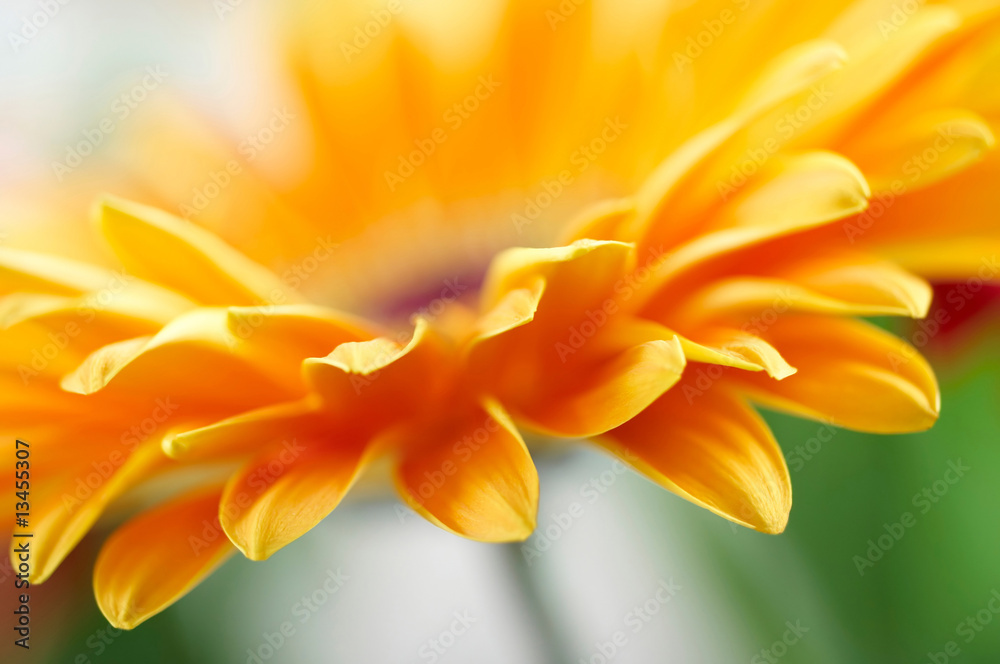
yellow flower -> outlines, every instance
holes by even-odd
[[[780,449],[753,403],[865,432],[896,433],[924,430],[938,417],[939,396],[932,370],[913,347],[853,316],[925,316],[931,303],[930,279],[994,278],[1000,229],[993,128],[1000,119],[1000,2],[965,0],[905,10],[892,3],[695,2],[680,9],[639,0],[558,5],[522,0],[472,4],[440,0],[372,12],[360,2],[291,9],[284,62],[299,102],[268,114],[265,127],[225,151],[218,138],[178,121],[123,143],[146,184],[129,195],[199,221],[199,226],[148,205],[104,198],[94,216],[115,260],[100,268],[93,252],[36,236],[13,239],[50,253],[3,248],[0,258],[4,431],[33,442],[35,583],[46,579],[113,501],[164,476],[174,495],[125,524],[105,543],[94,571],[97,602],[113,625],[131,628],[173,603],[235,550],[259,561],[302,535],[333,510],[360,476],[388,465],[401,498],[438,527],[481,541],[523,541],[535,526],[539,481],[520,429],[555,437],[591,439],[657,483],[729,520],[771,534],[784,530],[791,506],[790,478]],[[442,278],[480,278],[481,286],[440,288]]]

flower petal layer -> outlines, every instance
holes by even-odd
[[[497,403],[488,402],[480,406],[457,407],[446,420],[398,432],[394,435],[408,443],[402,449],[396,476],[397,489],[405,502],[431,522],[449,531],[478,541],[493,542],[522,541],[530,535],[536,524],[538,496],[538,476],[525,444],[507,415]]]
[[[301,297],[267,269],[255,263],[208,231],[160,210],[115,198],[106,198],[97,208],[97,220],[104,235],[127,271],[146,279],[173,289],[203,304],[211,306],[248,305],[264,302],[298,301]]]
[[[265,560],[278,550],[303,535],[316,525],[337,506],[361,471],[365,439],[350,432],[338,434],[328,430],[323,438],[303,439],[294,438],[271,444],[232,476],[224,489],[219,508],[220,522],[233,544],[247,557],[253,560]]]
[[[33,518],[33,556],[29,582],[42,583],[50,576],[96,522],[111,502],[130,488],[149,478],[167,464],[154,440],[140,447],[115,468],[116,456],[105,456],[98,460],[113,469],[108,477],[101,476],[100,484],[95,488],[85,485],[92,490],[85,496],[80,496],[77,483],[94,474],[97,463],[86,463],[75,467],[76,471],[59,483],[63,485],[61,493],[49,492],[49,499],[41,504]]]
[[[766,533],[779,533],[784,530],[791,507],[791,482],[782,453],[763,419],[729,387],[722,382],[700,387],[694,378],[687,378],[632,421],[598,438],[597,442],[661,486],[729,520]]]
[[[767,406],[850,429],[879,433],[905,433],[926,430],[936,421],[940,408],[940,395],[933,371],[918,351],[905,342],[867,323],[849,319],[805,315],[783,319],[771,326],[764,334],[800,372],[780,382],[760,378],[752,373],[734,375],[733,380],[746,389],[753,399]]]
[[[186,495],[140,515],[123,525],[105,542],[95,564],[94,575],[94,589],[99,608],[111,624],[120,629],[131,629],[165,609],[182,597],[213,571],[236,550],[225,536],[217,518],[220,492],[213,490]]]

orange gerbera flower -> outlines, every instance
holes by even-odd
[[[539,481],[519,428],[562,438],[590,438],[662,486],[732,521],[771,534],[785,529],[792,491],[782,452],[752,402],[857,430],[897,433],[926,429],[939,415],[939,395],[932,371],[913,346],[853,317],[927,314],[933,279],[995,278],[999,231],[993,128],[999,118],[1000,2],[955,1],[906,10],[889,3],[698,2],[679,9],[647,2],[548,5],[521,0],[472,5],[440,0],[372,15],[358,3],[284,10],[294,17],[286,60],[299,100],[225,157],[218,140],[183,127],[128,143],[128,153],[149,163],[123,191],[201,222],[196,225],[149,205],[104,198],[94,217],[116,260],[99,268],[91,253],[26,236],[19,241],[52,254],[5,248],[1,253],[3,429],[31,440],[38,461],[33,582],[45,580],[112,501],[158,477],[184,473],[198,485],[125,524],[105,543],[94,572],[98,604],[113,625],[131,628],[174,602],[234,551],[262,560],[312,528],[336,507],[358,477],[388,464],[401,498],[434,524],[482,541],[522,541],[535,526]],[[266,169],[257,159],[267,149],[281,152]]]

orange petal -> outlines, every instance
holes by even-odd
[[[169,457],[188,462],[212,460],[244,455],[256,451],[262,446],[285,437],[309,436],[322,428],[323,418],[312,397],[301,401],[268,406],[227,418],[206,426],[185,431],[173,432],[164,437],[162,444],[163,450]]]
[[[247,557],[253,560],[263,560],[312,529],[338,505],[363,468],[362,459],[365,441],[350,433],[339,435],[327,431],[323,438],[289,439],[270,445],[231,477],[225,488],[219,510],[221,523],[231,541]]]
[[[651,308],[670,306],[676,295],[662,289],[667,282],[707,262],[770,240],[803,232],[849,216],[865,209],[870,189],[858,168],[842,157],[829,152],[810,152],[769,160],[759,177],[724,204],[710,220],[707,231],[695,236],[661,262],[650,285],[639,293],[639,301],[652,300]]]
[[[259,302],[278,303],[301,301],[301,296],[264,267],[252,261],[208,231],[160,210],[116,198],[107,198],[97,207],[97,219],[102,232],[128,272],[178,291],[203,304],[220,306],[231,305],[251,305]]]
[[[797,374],[779,382],[752,374],[734,374],[733,379],[746,389],[753,399],[767,406],[850,429],[878,433],[904,433],[926,430],[936,421],[940,408],[940,397],[933,370],[912,346],[870,324],[850,319],[802,315],[779,320],[762,334],[799,370]]]
[[[822,313],[855,316],[893,315],[921,318],[928,313],[933,292],[926,281],[890,262],[851,254],[813,257],[780,266],[763,267],[763,276],[738,276],[718,279],[696,292],[672,311],[662,312],[681,327],[712,321],[724,321],[739,326],[765,314],[796,312]]]
[[[904,189],[911,192],[935,183],[979,160],[993,147],[995,140],[990,126],[984,119],[969,111],[948,109],[925,113],[900,125],[896,120],[883,126],[867,127],[851,138],[851,142],[842,148],[843,152],[851,157],[867,176],[873,190],[878,194],[897,194]]]
[[[368,322],[346,313],[311,304],[277,306],[229,307],[229,328],[238,338],[272,346],[290,346],[298,349],[300,358],[329,354],[338,344],[374,338],[376,332]]]
[[[783,379],[795,373],[796,369],[789,364],[774,347],[762,339],[739,329],[717,326],[700,329],[696,333],[697,342],[684,337],[679,337],[683,352],[689,361],[714,364],[752,371],[766,371],[769,376],[778,380]]]
[[[670,245],[675,232],[683,229],[665,221],[672,204],[676,207],[675,199],[690,195],[681,185],[693,182],[719,182],[721,178],[706,174],[724,165],[727,170],[734,156],[740,155],[747,148],[738,138],[766,112],[806,89],[818,80],[840,68],[846,56],[842,48],[829,40],[814,40],[790,49],[770,62],[740,106],[730,117],[704,130],[672,153],[647,179],[635,197],[637,210],[617,239],[640,241],[643,246]],[[698,207],[704,200],[697,203],[685,202],[686,207]],[[676,215],[670,214],[670,222],[675,221]],[[709,195],[713,197],[717,195],[713,190]]]
[[[223,532],[217,516],[221,491],[214,489],[189,494],[136,517],[118,529],[104,544],[96,562],[94,572],[94,590],[99,608],[111,624],[120,629],[131,629],[165,609],[185,595],[236,551]]]
[[[546,287],[545,278],[538,276],[526,286],[507,291],[491,309],[477,319],[474,325],[474,330],[464,352],[471,352],[475,345],[483,341],[500,335],[527,324],[533,320]]]
[[[154,336],[132,339],[103,347],[94,353],[75,371],[63,380],[64,390],[90,395],[113,385],[115,390],[160,395],[165,392],[209,404],[254,403],[258,401],[284,401],[304,389],[296,372],[289,374],[286,367],[273,367],[266,352],[240,340],[227,330],[227,310],[202,308],[191,311],[175,319]],[[198,380],[192,380],[192,371],[198,372]]]
[[[558,302],[560,308],[570,312],[584,312],[612,294],[615,283],[624,276],[634,260],[634,246],[625,243],[605,241],[580,240],[564,247],[542,248],[517,248],[506,250],[495,257],[491,263],[481,294],[482,309],[487,312],[497,305],[508,292],[521,288],[532,290],[538,288],[538,278],[545,279],[544,299]]]
[[[76,295],[89,291],[96,292],[108,287],[123,275],[91,265],[47,254],[36,253],[0,246],[0,293],[25,292],[67,296]]]
[[[468,372],[481,390],[497,397],[518,421],[540,431],[567,437],[586,437],[606,431],[633,417],[677,381],[684,366],[684,356],[674,335],[661,327],[654,329],[621,311],[639,284],[625,278],[636,259],[631,244],[582,240],[567,247],[509,250],[493,261],[484,291],[483,306],[495,305],[485,316],[488,332],[480,332],[469,352]]]
[[[687,378],[633,420],[599,438],[597,442],[658,484],[686,499],[736,523],[767,533],[779,533],[784,530],[791,507],[791,486],[788,470],[781,451],[763,419],[734,392],[721,382],[700,389],[696,380]]]
[[[478,541],[495,542],[522,541],[534,530],[537,515],[538,476],[525,444],[501,406],[489,401],[481,407],[469,407],[462,411],[451,413],[446,421],[425,429],[409,429],[400,435],[403,442],[402,457],[396,472],[396,484],[401,497],[416,511],[433,523],[449,531]]]
[[[442,339],[423,318],[417,320],[412,337],[405,346],[391,339],[381,337],[370,341],[343,343],[325,358],[307,358],[303,363],[303,371],[309,383],[322,398],[331,412],[344,414],[360,421],[378,422],[383,427],[406,417],[418,414],[428,402],[449,386],[453,373]]]
[[[591,437],[620,425],[638,414],[678,381],[685,365],[685,354],[678,338],[652,340],[626,349],[609,358],[592,363],[581,363],[565,366],[563,377],[552,377],[532,392],[521,395],[504,392],[498,394],[519,421],[535,430],[563,437]]]
[[[107,457],[98,458],[93,464],[84,464],[79,474],[64,480],[61,494],[50,493],[49,499],[34,517],[34,555],[29,582],[41,583],[48,579],[58,566],[86,534],[102,514],[110,503],[130,488],[147,479],[163,468],[167,462],[156,441],[140,446],[134,453],[116,452],[124,459],[119,467],[114,467],[117,460],[112,450]],[[98,462],[113,468],[111,472],[86,498],[79,498],[77,483],[87,475],[95,472]]]

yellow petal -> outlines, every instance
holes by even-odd
[[[220,522],[233,544],[247,557],[253,560],[264,560],[314,527],[338,505],[360,473],[365,440],[358,440],[355,434],[327,431],[323,437],[306,439],[290,438],[270,445],[233,475],[226,485],[219,508]]]
[[[899,242],[886,248],[882,251],[894,261],[934,281],[940,282],[974,280],[978,279],[984,282],[992,282],[1000,279],[1000,237],[964,237],[911,243]]]
[[[308,304],[229,308],[229,328],[238,338],[275,347],[285,346],[298,348],[300,358],[328,354],[337,346],[343,343],[370,339],[377,335],[368,322],[349,314],[319,306]]]
[[[94,353],[75,371],[63,380],[63,389],[82,394],[92,394],[113,385],[116,391],[160,395],[166,392],[180,399],[205,404],[248,404],[288,400],[302,390],[298,375],[283,374],[269,363],[267,354],[239,340],[227,330],[227,310],[206,308],[192,311],[177,318],[152,337],[141,337],[105,346]],[[193,380],[192,372],[198,372],[197,380]]]
[[[638,414],[678,381],[685,365],[685,356],[678,338],[666,340],[654,340],[626,349],[607,360],[588,366],[574,366],[567,369],[565,378],[519,398],[511,394],[500,394],[516,419],[535,430],[563,437],[591,437],[620,425]]]
[[[495,257],[490,265],[481,294],[481,305],[484,312],[494,308],[508,292],[520,288],[531,290],[537,288],[537,281],[540,277],[546,281],[544,299],[560,302],[560,307],[570,312],[584,312],[590,307],[597,305],[610,294],[616,281],[625,275],[634,260],[634,247],[622,242],[580,240],[568,246],[537,249],[517,248],[506,250]]]
[[[973,113],[963,110],[937,110],[910,119],[904,124],[879,124],[854,134],[842,150],[853,159],[867,176],[874,192],[898,195],[904,191],[911,192],[930,185],[979,160],[995,143],[993,132],[985,120]]]
[[[114,198],[107,198],[98,206],[97,217],[103,234],[128,272],[178,291],[205,305],[251,305],[259,302],[278,303],[300,301],[301,297],[268,270],[250,260],[206,230],[157,209]]]
[[[90,291],[97,292],[109,286],[123,275],[87,264],[47,254],[41,254],[0,246],[0,293],[26,292],[68,296]]]
[[[738,277],[720,279],[693,294],[673,311],[663,313],[689,325],[712,321],[724,321],[739,327],[745,324],[755,327],[767,326],[759,320],[791,312],[821,313],[860,316],[892,315],[922,318],[928,313],[933,291],[927,282],[890,262],[854,255],[835,255],[830,257],[816,257],[771,269],[763,268],[763,272],[782,276]]]
[[[636,213],[635,202],[631,199],[615,199],[597,203],[587,208],[572,222],[568,226],[565,244],[584,239],[601,240],[615,240],[626,236],[624,229]]]
[[[446,421],[424,428],[407,430],[400,436],[411,443],[404,446],[396,475],[396,484],[402,498],[416,511],[433,523],[453,533],[479,541],[494,542],[523,541],[534,531],[537,516],[538,476],[525,444],[502,408],[496,403],[489,402],[480,407],[471,407],[452,413]]]
[[[29,320],[34,320],[52,329],[62,329],[71,324],[81,327],[96,325],[126,331],[138,328],[155,330],[177,316],[194,307],[193,303],[176,294],[133,279],[126,279],[95,293],[87,293],[77,297],[70,297],[28,293],[16,293],[0,298],[0,327],[10,327]]]
[[[6,330],[0,330],[0,366],[17,376],[23,387],[29,386],[40,378],[57,378],[80,364],[86,357],[86,346],[78,350],[75,333],[79,334],[83,328],[79,326],[64,330],[52,331],[47,327],[34,321],[27,321]]]
[[[316,403],[311,398],[300,401],[269,406],[233,416],[203,427],[169,433],[162,441],[163,450],[169,457],[187,462],[203,461],[244,455],[259,450],[261,446],[286,437],[308,437],[320,430],[324,421]]]
[[[665,294],[658,291],[669,279],[710,259],[769,240],[798,232],[846,217],[865,209],[870,191],[862,174],[851,162],[835,154],[823,152],[811,152],[772,160],[754,182],[725,204],[711,223],[714,228],[680,247],[660,264],[651,286],[640,291],[640,299],[665,298]]]
[[[538,275],[528,286],[507,291],[493,307],[475,321],[472,335],[464,352],[470,352],[477,343],[503,334],[532,321],[546,287],[545,279]]]
[[[847,304],[846,312],[856,315],[896,315],[922,318],[927,315],[933,294],[931,287],[925,280],[898,266],[894,263],[869,256],[846,253],[833,253],[828,256],[815,256],[808,260],[796,261],[775,273],[792,282],[803,286],[820,295]]]
[[[684,337],[679,337],[684,354],[689,361],[694,362],[715,364],[753,371],[766,371],[769,376],[778,380],[783,379],[795,373],[796,369],[790,365],[773,346],[758,337],[738,329],[717,326],[698,330],[696,342]]]
[[[797,374],[779,382],[750,373],[733,375],[733,380],[744,386],[754,399],[767,406],[802,416],[822,420],[840,427],[876,433],[903,433],[926,430],[936,421],[940,407],[940,396],[932,369],[914,348],[900,339],[869,324],[849,319],[803,315],[784,318],[772,325],[763,335],[771,343],[799,370]]]
[[[699,387],[696,380],[688,377],[635,419],[599,438],[598,443],[666,489],[731,521],[767,533],[779,533],[784,530],[791,507],[791,487],[789,475],[782,453],[765,422],[734,392],[721,382]]]
[[[253,348],[254,354],[265,358],[271,372],[284,375],[284,381],[295,384],[301,376],[301,366],[304,358],[326,356],[340,344],[372,339],[376,334],[374,327],[351,315],[314,305],[295,305],[275,306],[266,305],[257,307],[233,307],[228,310],[228,324],[230,333],[247,346]]]
[[[23,293],[18,293],[0,297],[0,328],[7,329],[1,334],[8,339],[8,346],[14,345],[16,337],[35,338],[31,350],[51,352],[46,346],[54,348],[62,345],[73,354],[88,354],[108,343],[154,333],[173,318],[190,309],[194,305],[170,294],[163,298],[158,296],[168,292],[155,289],[126,288],[114,294],[88,294],[81,297],[69,297]],[[24,355],[20,360],[26,364],[34,358]]]
[[[68,308],[75,301],[70,297],[44,294],[28,293],[19,292],[0,297],[0,329],[6,329],[26,321],[57,311]]]
[[[60,493],[50,492],[49,499],[33,517],[33,556],[29,582],[41,583],[46,580],[86,534],[111,502],[130,488],[147,479],[164,467],[166,462],[156,441],[143,445],[130,454],[126,451],[113,449],[93,462],[75,467],[78,472],[65,480]],[[90,482],[89,477],[96,474],[102,478],[96,489],[85,483],[89,494],[81,497],[78,482]],[[108,477],[103,477],[102,472],[109,472]]]
[[[417,320],[412,337],[405,346],[383,337],[368,341],[343,343],[325,358],[307,358],[303,363],[303,372],[314,391],[322,397],[330,412],[347,415],[359,421],[369,421],[385,426],[406,417],[417,415],[451,383],[453,371],[442,337],[422,318]]]
[[[731,204],[724,206],[711,222],[714,228],[751,228],[768,232],[767,237],[774,237],[846,217],[864,210],[871,192],[865,177],[855,164],[840,155],[830,152],[817,151],[772,157],[763,167],[761,172],[734,196]]]
[[[183,496],[151,511],[142,514],[123,525],[105,542],[95,563],[94,576],[94,590],[99,608],[112,625],[121,629],[131,629],[165,609],[185,595],[236,551],[223,532],[218,520],[219,490],[213,489]]]
[[[707,159],[715,154],[734,156],[745,150],[746,146],[735,139],[771,108],[796,95],[843,64],[845,56],[843,49],[828,40],[815,40],[790,49],[772,62],[761,76],[738,110],[730,117],[698,134],[674,152],[653,172],[636,195],[636,214],[630,220],[619,239],[642,240],[647,245],[655,246],[660,243],[668,243],[672,232],[668,223],[661,223],[654,229],[653,224],[670,209],[675,195],[684,189],[679,185],[705,173],[699,167],[712,168]],[[733,160],[720,157],[717,162],[730,164]],[[707,177],[703,181],[717,182],[717,178]]]
[[[877,26],[869,26],[869,42],[854,50],[843,69],[831,75],[823,84],[828,87],[827,99],[814,110],[807,123],[811,127],[798,130],[796,141],[804,145],[828,145],[847,126],[865,114],[890,89],[925,56],[938,41],[961,25],[961,18],[953,8],[942,5],[935,5],[922,8],[907,19],[899,28],[879,37]],[[779,117],[801,105],[802,100],[794,98],[775,114]]]

